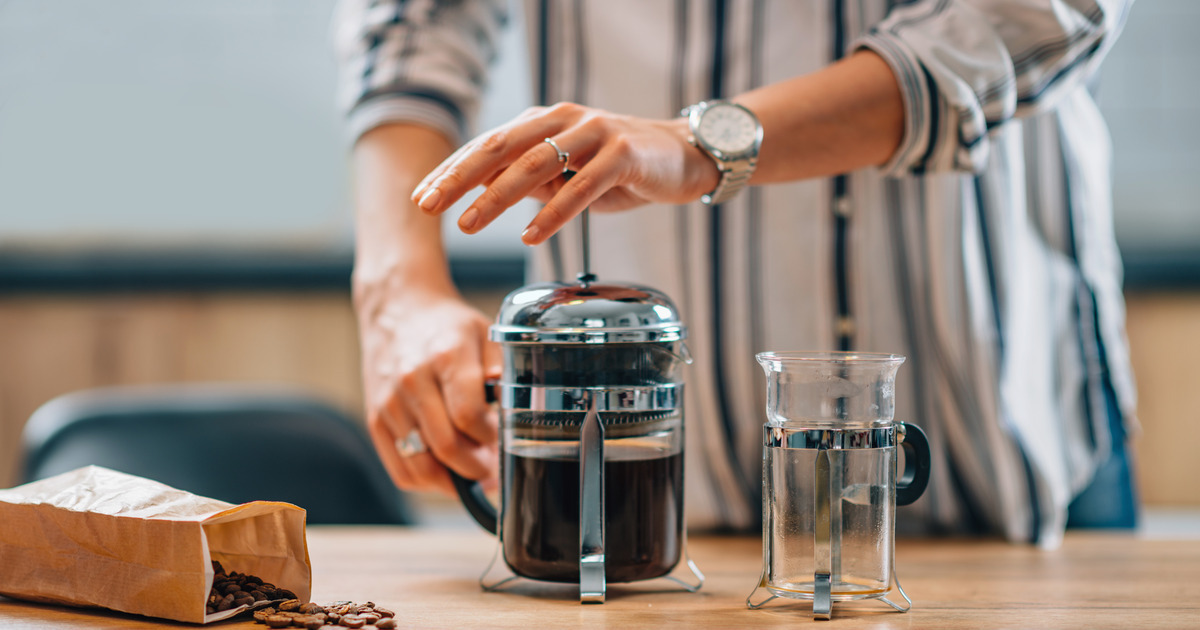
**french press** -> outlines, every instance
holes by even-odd
[[[767,376],[767,421],[764,426],[763,484],[763,571],[758,585],[747,599],[749,608],[757,608],[778,597],[813,601],[814,618],[830,619],[832,602],[876,598],[904,613],[912,603],[895,577],[894,554],[895,508],[919,499],[929,479],[930,455],[927,439],[916,425],[894,421],[895,375],[905,357],[888,354],[827,352],[767,352],[756,355]],[[906,602],[903,607],[886,598],[893,585]],[[904,449],[905,471],[898,476],[898,449]]]
[[[684,515],[684,427],[682,366],[690,362],[685,344],[686,330],[673,303],[662,293],[646,287],[598,282],[586,270],[576,283],[540,283],[523,287],[506,296],[489,337],[502,345],[503,371],[497,386],[500,410],[500,502],[498,513],[475,483],[454,479],[463,503],[481,527],[497,535],[502,567],[494,559],[479,581],[485,590],[494,590],[518,577],[562,583],[578,583],[581,603],[603,603],[608,582],[631,582],[665,577],[692,592],[701,588],[703,576],[687,555]],[[682,560],[691,573],[690,581],[671,575]]]

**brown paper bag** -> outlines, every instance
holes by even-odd
[[[301,601],[308,601],[311,590],[311,573],[305,535],[305,511],[293,505],[276,502],[254,502],[238,506],[184,492],[153,481],[99,467],[90,466],[0,492],[0,594],[13,598],[65,605],[102,607],[129,613],[203,624],[235,615],[246,607],[206,615],[205,604],[215,576],[210,560],[218,560],[226,570],[250,574],[294,592]]]

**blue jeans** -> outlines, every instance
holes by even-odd
[[[1112,388],[1105,385],[1106,410],[1109,428],[1112,434],[1112,452],[1108,460],[1099,467],[1093,480],[1069,505],[1067,528],[1136,528],[1138,520],[1138,501],[1122,417]]]

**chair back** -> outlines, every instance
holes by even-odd
[[[97,465],[152,479],[196,494],[235,503],[262,500],[287,501],[306,509],[309,524],[411,524],[411,510],[384,470],[362,427],[319,399],[291,389],[234,385],[113,386],[62,395],[44,404],[31,417],[24,430],[24,482],[33,481],[87,465]]]

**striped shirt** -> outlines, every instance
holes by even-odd
[[[1134,424],[1135,393],[1124,332],[1121,265],[1112,229],[1109,134],[1086,86],[1120,30],[1132,0],[655,0],[525,0],[535,96],[538,102],[573,101],[625,114],[668,119],[693,102],[732,95],[820,68],[858,48],[868,47],[887,61],[898,79],[907,115],[901,146],[888,164],[835,177],[751,188],[722,206],[654,206],[592,218],[592,266],[602,279],[643,283],[663,290],[679,303],[696,361],[687,379],[688,520],[691,527],[749,529],[759,523],[765,384],[753,354],[765,350],[855,349],[907,355],[897,381],[896,418],[924,427],[934,451],[931,486],[918,503],[898,509],[901,532],[988,531],[1053,547],[1062,538],[1068,503],[1090,480],[1113,446],[1104,397],[1115,397],[1126,424]],[[335,25],[343,98],[352,135],[393,120],[427,124],[460,141],[476,114],[507,7],[503,0],[446,2],[342,0]],[[531,279],[570,279],[581,266],[579,233],[570,227],[531,254]]]

